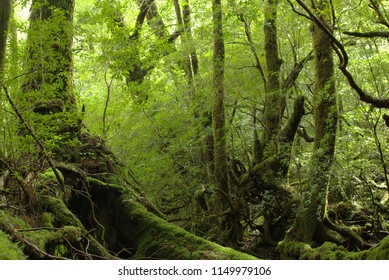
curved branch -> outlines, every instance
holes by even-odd
[[[261,65],[260,60],[255,47],[253,40],[252,41],[251,30],[250,25],[245,18],[243,14],[239,14],[238,16],[240,20],[244,25],[245,31],[246,36],[249,43],[250,47],[255,59],[256,64],[253,66],[258,69],[259,72],[261,77],[266,91],[267,80],[264,73],[263,69]]]
[[[299,126],[302,117],[304,113],[304,103],[305,99],[304,96],[298,96],[294,104],[294,109],[292,115],[290,116],[287,124],[280,133],[280,142],[285,143],[287,143],[292,142]]]
[[[294,12],[299,15],[306,18],[311,21],[313,21],[311,20],[313,19],[308,16],[296,10],[292,2],[288,0],[287,2],[289,3],[293,11]]]
[[[358,85],[353,76],[347,69],[348,63],[348,55],[342,43],[338,40],[335,37],[327,25],[320,20],[301,0],[296,0],[303,9],[309,14],[312,19],[312,21],[316,24],[326,33],[333,43],[332,46],[334,50],[339,58],[340,62],[338,67],[342,73],[347,79],[350,86],[356,91],[359,96],[360,100],[370,104],[378,108],[389,108],[389,99],[383,99],[371,96],[367,93]]]

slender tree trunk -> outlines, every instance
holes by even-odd
[[[221,0],[213,0],[212,4],[213,18],[213,40],[214,44],[213,51],[213,105],[212,120],[214,144],[214,180],[216,192],[216,201],[217,213],[219,217],[219,241],[228,244],[234,243],[235,236],[234,230],[231,226],[234,222],[229,218],[230,204],[230,198],[228,174],[225,132],[225,119],[224,96],[224,78],[225,56],[225,52],[223,34],[223,28],[222,19],[223,21]]]
[[[338,116],[334,78],[334,72],[333,55],[330,38],[314,23],[312,34],[315,63],[315,88],[314,101],[315,109],[314,113],[315,127],[315,134],[314,151],[311,159],[310,166],[309,176],[300,208],[297,215],[295,222],[288,234],[287,238],[311,243],[325,216],[330,169],[333,161],[335,146],[337,123]],[[324,0],[316,1],[316,7],[325,15],[330,10],[328,5],[330,1]],[[324,22],[328,18],[322,18]]]
[[[9,23],[11,12],[12,0],[0,0],[0,92],[2,91],[3,85],[4,73],[6,53],[7,37],[9,27]],[[6,128],[7,126],[4,120],[6,116],[0,111],[0,122],[2,127],[0,129],[1,136],[6,140]],[[1,145],[4,146],[0,148],[0,158],[4,156],[6,153],[5,145]],[[4,103],[3,102],[2,94],[0,94],[0,104]],[[4,144],[5,140],[3,143]]]
[[[263,120],[264,128],[262,135],[262,145],[266,146],[271,139],[274,139],[279,132],[281,127],[283,113],[285,105],[285,99],[280,88],[280,73],[281,61],[279,57],[277,27],[276,28],[277,8],[278,0],[268,0],[266,5],[264,30],[265,38],[266,77],[266,84],[265,103]]]
[[[194,45],[195,42],[193,38],[191,27],[190,10],[189,6],[189,2],[186,0],[183,7],[183,11],[181,13],[181,7],[178,0],[174,0],[174,5],[180,32],[184,34],[181,37],[181,41],[184,47],[183,54],[185,66],[184,68],[191,88],[191,93],[193,96],[195,89],[195,83],[194,79],[198,71],[198,59],[196,49]]]
[[[3,78],[4,67],[5,61],[6,46],[7,40],[7,36],[9,23],[11,12],[12,0],[0,0],[0,82],[2,82]]]
[[[222,192],[227,196],[229,192],[228,187],[227,162],[226,150],[225,127],[224,88],[224,73],[225,53],[223,36],[222,17],[222,8],[220,0],[213,0],[212,4],[213,16],[213,38],[214,42],[213,65],[213,99],[214,103],[213,108],[212,120],[214,135],[214,151],[215,173],[215,185],[218,191]],[[219,200],[221,205],[225,205],[225,197],[221,196]],[[226,207],[222,207],[223,210]]]

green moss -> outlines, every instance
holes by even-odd
[[[111,190],[116,190],[120,192],[120,194],[123,190],[123,187],[119,186],[120,185],[113,183],[115,184],[106,183],[98,179],[91,177],[87,177],[87,180],[90,185],[93,185],[98,187],[102,189]],[[115,181],[115,179],[111,179],[110,181]],[[114,176],[109,176],[112,177]]]
[[[16,244],[10,241],[8,237],[4,232],[0,231],[0,260],[21,260],[26,259],[26,257],[23,253],[22,249]]]
[[[62,242],[63,241],[58,231],[48,230],[39,230],[35,231],[23,232],[23,238],[27,238],[41,250],[43,251],[47,251],[48,247],[52,245],[53,244],[57,244]]]
[[[57,179],[54,171],[51,167],[44,172],[45,173],[40,174],[39,179],[42,182],[50,181],[57,182]],[[61,172],[57,169],[56,170],[59,175],[61,181],[64,182],[64,178]]]
[[[72,243],[76,243],[80,242],[83,236],[82,234],[82,230],[80,228],[72,226],[64,226],[64,227],[60,229],[60,233],[64,239],[65,238],[68,242]]]
[[[359,254],[359,259],[381,260],[389,260],[389,236],[388,236],[381,240],[378,245],[373,248],[369,249],[371,250],[364,251]]]
[[[282,258],[285,259],[299,259],[304,254],[306,258],[309,254],[311,254],[312,250],[313,250],[309,244],[303,242],[295,241],[283,241],[278,244],[278,250],[280,253]]]
[[[41,250],[46,252],[47,247],[50,245],[62,242],[61,234],[56,231],[50,230],[32,230],[30,231],[19,231],[19,233],[22,237],[27,239]],[[8,212],[0,212],[0,225],[5,223],[5,227],[10,227],[10,225],[16,229],[29,229],[32,227],[22,219],[18,217],[11,216]],[[44,256],[39,256],[42,257]]]
[[[53,251],[53,255],[58,256],[65,256],[68,251],[68,250],[67,246],[63,244],[60,244],[56,246]]]
[[[132,239],[127,242],[132,244],[136,249],[134,259],[227,259],[255,259],[253,256],[239,252],[230,248],[226,248],[192,234],[179,227],[173,225],[149,212],[140,204],[132,200],[123,198],[120,206],[122,209],[121,213],[126,213],[127,217],[121,217],[127,221],[126,226],[119,228],[122,236],[127,236]],[[131,226],[127,222],[131,220]]]
[[[55,219],[53,215],[51,213],[45,212],[42,215],[42,225],[45,227],[53,227],[53,223]]]
[[[41,201],[43,208],[47,209],[50,212],[56,217],[57,222],[58,222],[62,225],[70,225],[82,228],[82,224],[81,223],[77,218],[68,208],[62,200],[51,196],[49,196],[45,195],[41,197]]]
[[[294,258],[295,259],[318,260],[355,260],[360,259],[383,260],[389,260],[389,235],[382,240],[380,241],[378,245],[371,249],[360,252],[349,252],[343,247],[330,242],[326,242],[319,247],[315,248],[312,248],[306,243],[294,241],[284,241],[279,244],[278,248],[284,259]]]

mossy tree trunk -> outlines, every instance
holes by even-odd
[[[314,23],[312,35],[315,63],[315,83],[314,106],[315,136],[314,149],[310,164],[310,169],[301,205],[298,211],[295,221],[286,238],[306,242],[312,242],[316,234],[320,230],[326,211],[327,194],[331,168],[334,156],[337,124],[338,116],[334,76],[334,72],[333,53],[331,45],[331,40],[326,33]],[[328,11],[330,11],[330,1],[320,0],[315,3],[316,7],[322,14],[321,21],[328,21]]]
[[[230,244],[236,243],[240,238],[240,223],[239,219],[233,219],[230,204],[230,193],[228,173],[226,145],[225,108],[224,104],[225,92],[224,84],[225,50],[223,34],[223,18],[222,5],[220,0],[212,0],[213,24],[213,104],[212,119],[214,151],[214,183],[216,192],[215,199],[215,209],[218,216],[219,236],[219,242]]]
[[[33,0],[31,6],[30,23],[26,43],[27,47],[26,60],[23,71],[28,74],[23,76],[23,82],[21,92],[15,95],[15,100],[24,117],[25,125],[32,127],[38,139],[46,146],[47,152],[55,157],[61,157],[67,154],[66,149],[74,144],[74,137],[78,127],[77,109],[72,87],[72,40],[73,36],[72,25],[74,6],[74,0],[61,1],[57,0],[44,1],[40,0]],[[29,134],[22,129],[21,135]]]
[[[11,15],[12,5],[12,0],[0,0],[0,91],[2,91],[4,80],[4,71],[6,55],[7,36],[9,27],[9,23]],[[0,119],[1,127],[0,132],[5,139],[5,133],[6,127],[4,119],[4,115],[3,112],[0,112]],[[4,156],[6,152],[6,148],[4,146],[0,148],[0,157]],[[0,93],[0,104],[4,103],[3,102],[3,98]]]
[[[261,137],[261,144],[256,146],[260,147],[261,151],[256,151],[253,153],[261,155],[259,163],[271,160],[272,164],[268,164],[271,173],[276,177],[282,177],[286,175],[288,171],[292,145],[296,132],[304,111],[304,97],[298,96],[295,101],[292,113],[289,118],[287,123],[283,126],[283,119],[286,106],[287,105],[286,98],[287,93],[294,83],[305,64],[309,59],[309,55],[299,63],[295,62],[295,66],[291,73],[286,80],[291,79],[290,84],[281,83],[281,67],[283,62],[280,58],[278,43],[277,27],[276,23],[279,0],[268,0],[266,6],[265,12],[264,33],[264,44],[266,67],[265,90],[265,98],[263,118],[263,131]]]
[[[0,0],[0,85],[3,80],[3,76],[5,60],[6,49],[7,37],[9,22],[11,13],[12,1],[10,0]]]
[[[266,5],[265,14],[264,33],[265,37],[264,50],[265,48],[266,69],[265,104],[263,118],[264,129],[262,135],[262,143],[265,147],[271,140],[275,141],[281,127],[283,113],[285,106],[285,95],[281,92],[280,81],[280,68],[282,64],[280,57],[279,59],[278,40],[276,23],[277,15],[277,8],[278,0],[268,0]]]
[[[217,191],[217,206],[219,209],[219,213],[223,213],[228,207],[227,203],[229,195],[227,167],[226,142],[225,135],[225,116],[224,98],[225,93],[224,86],[225,49],[223,36],[222,9],[221,0],[212,0],[213,22],[213,92],[213,102],[212,121],[213,131],[214,153],[214,173],[215,187]]]

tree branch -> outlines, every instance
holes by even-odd
[[[283,91],[287,91],[288,90],[292,87],[299,75],[302,70],[307,62],[312,60],[314,58],[313,53],[313,51],[311,50],[306,57],[305,57],[297,64],[296,64],[291,72],[283,83],[282,86]]]
[[[250,47],[255,59],[255,63],[256,63],[254,67],[258,69],[259,72],[261,77],[266,91],[267,80],[266,79],[263,69],[261,65],[260,60],[253,42],[251,34],[251,30],[250,25],[245,18],[243,14],[239,14],[238,16],[240,20],[244,25],[245,29],[245,33],[250,46]]]
[[[284,127],[280,133],[280,137],[279,138],[281,143],[288,143],[293,141],[295,135],[300,123],[302,117],[304,113],[304,100],[305,102],[304,96],[298,96],[294,104],[294,109],[292,115],[289,117],[287,125]]]
[[[369,38],[381,37],[384,38],[389,38],[389,32],[381,31],[363,32],[357,32],[347,31],[343,31],[344,34],[356,37]]]
[[[155,1],[153,0],[145,0],[141,2],[140,10],[137,17],[135,25],[135,28],[133,33],[130,37],[130,42],[137,40],[139,38],[139,34],[145,20],[151,4]]]

